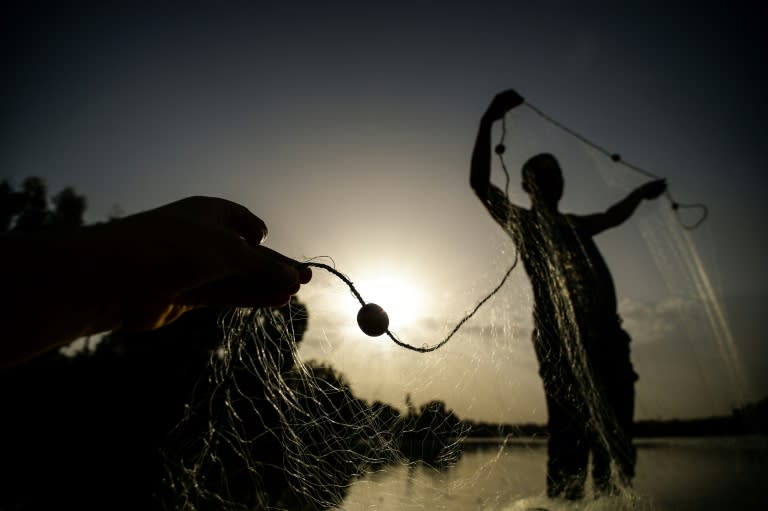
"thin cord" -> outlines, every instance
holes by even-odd
[[[503,155],[506,149],[504,142],[506,135],[506,115],[501,120],[501,132],[500,139],[499,143],[495,146],[495,153],[498,155],[501,167],[505,175],[505,195],[509,200],[509,193],[510,175],[505,162]]]
[[[412,351],[423,353],[435,351],[445,345],[462,326],[466,322],[494,295],[501,289],[511,273],[517,265],[518,257],[516,253],[514,262],[496,287],[477,304],[472,311],[467,314],[458,322],[447,336],[440,342],[431,346],[425,346],[419,347],[403,342],[393,333],[389,330],[386,330],[386,335],[397,345]],[[345,283],[349,288],[352,293],[362,306],[367,304],[352,282],[348,277],[331,266],[323,263],[311,262],[307,262],[303,265],[323,269],[333,274]]]
[[[465,323],[474,316],[481,307],[503,287],[509,276],[518,264],[519,258],[519,254],[516,250],[513,263],[502,278],[498,285],[476,304],[472,311],[467,314],[460,320],[457,323],[448,335],[441,341],[431,346],[426,346],[419,347],[403,342],[392,332],[388,328],[385,332],[388,337],[397,345],[410,350],[421,353],[426,353],[434,351],[444,346],[463,325]],[[323,263],[311,262],[307,262],[303,265],[323,269],[331,273],[344,282],[361,305],[365,306],[366,302],[348,277],[337,270],[333,267]],[[506,135],[506,120],[502,117],[502,130],[499,144],[496,145],[495,151],[499,158],[503,170],[506,177],[505,190],[505,194],[508,200],[509,196],[508,190],[510,181],[510,176],[503,157],[505,149],[504,142]]]
[[[660,179],[662,177],[623,160],[619,154],[611,152],[588,139],[579,133],[566,126],[549,116],[533,105],[526,101],[524,105],[548,122],[574,137],[590,147],[607,156],[613,161],[619,163],[632,170],[653,179]],[[684,204],[676,201],[667,188],[665,194],[671,207],[675,213],[679,224],[684,228],[688,230],[692,230],[696,228],[704,222],[708,216],[708,209],[706,205],[699,203]],[[679,212],[682,209],[695,209],[699,211],[702,216],[696,221],[689,224],[684,223],[680,217]],[[502,122],[502,132],[505,133],[505,124]],[[503,155],[503,149],[500,153],[497,145],[497,154]],[[506,174],[506,168],[504,170]]]

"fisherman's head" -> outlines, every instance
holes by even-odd
[[[522,187],[530,196],[533,203],[551,207],[556,207],[563,194],[564,183],[561,169],[558,162],[553,155],[546,153],[535,155],[523,164],[522,171]]]

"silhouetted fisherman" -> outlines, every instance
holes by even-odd
[[[630,361],[629,336],[621,327],[614,285],[609,270],[593,239],[596,234],[619,225],[629,218],[643,199],[655,199],[666,190],[665,180],[652,181],[641,186],[603,213],[582,216],[558,212],[558,204],[563,194],[563,176],[557,160],[551,154],[539,154],[527,161],[522,167],[522,188],[531,197],[531,209],[525,209],[510,203],[505,193],[490,182],[492,124],[524,101],[514,90],[499,93],[493,100],[481,120],[472,156],[470,184],[492,216],[514,241],[533,288],[535,325],[533,340],[546,396],[549,432],[547,478],[548,497],[583,498],[589,453],[593,453],[593,478],[597,494],[616,492],[611,480],[611,460],[615,461],[621,483],[628,486],[633,476],[636,456],[631,439],[634,405],[634,382],[638,379]]]

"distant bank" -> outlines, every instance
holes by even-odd
[[[634,437],[672,437],[723,436],[768,434],[768,397],[758,402],[734,409],[730,415],[690,419],[644,420],[635,422],[633,433]],[[499,424],[469,421],[462,421],[467,428],[467,438],[470,443],[483,442],[479,439],[497,439],[521,437],[547,437],[547,425],[530,423],[518,424]]]

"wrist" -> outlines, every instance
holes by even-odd
[[[100,258],[91,250],[87,228],[61,232],[15,233],[2,236],[2,251],[5,258],[2,273],[5,294],[8,299],[3,319],[7,327],[2,365],[12,365],[35,356],[80,337],[114,329],[120,326],[120,302],[109,292],[110,282],[98,265]]]

